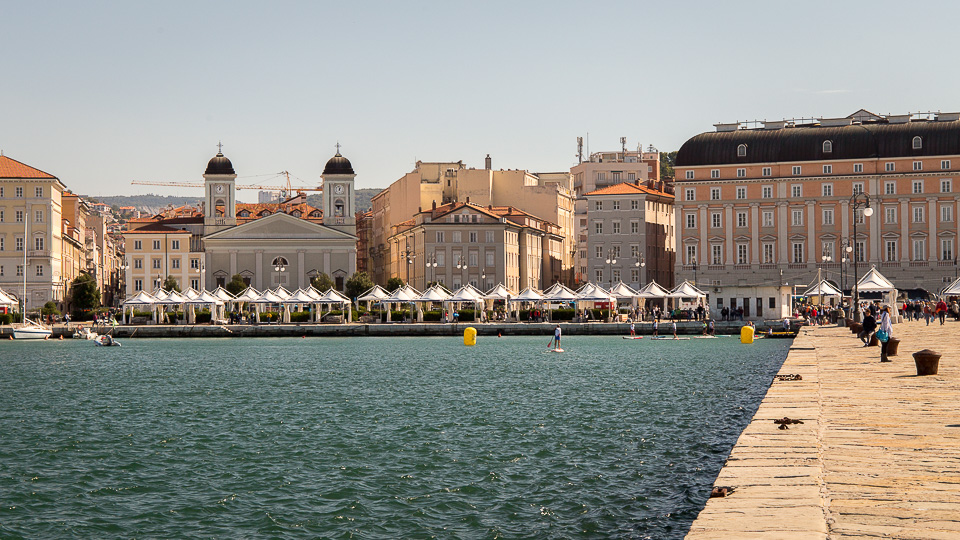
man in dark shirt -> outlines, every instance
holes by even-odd
[[[875,318],[871,310],[865,314],[862,324],[862,330],[858,336],[864,343],[864,347],[869,346],[870,339],[877,326]]]

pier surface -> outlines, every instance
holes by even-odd
[[[846,327],[803,328],[794,342],[779,375],[802,375],[802,380],[775,380],[750,424],[744,429],[714,485],[733,490],[725,497],[712,497],[691,527],[687,539],[728,538],[800,539],[851,538],[960,539],[960,322],[926,325],[921,321],[894,325],[894,336],[900,339],[899,354],[889,363],[879,363],[879,347],[865,347]],[[938,375],[918,376],[912,353],[929,348],[942,354]],[[786,417],[804,422],[781,430],[774,420]]]

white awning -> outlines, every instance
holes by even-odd
[[[505,300],[509,297],[513,297],[517,295],[505,287],[502,283],[499,283],[489,291],[484,294],[483,298],[487,300]]]
[[[559,283],[556,283],[544,292],[544,299],[548,301],[557,302],[568,302],[577,300],[577,293],[565,286]]]
[[[705,298],[707,295],[695,287],[687,281],[684,281],[673,289],[668,295],[670,298]]]
[[[857,283],[857,288],[859,292],[889,292],[896,291],[896,287],[875,268],[877,267],[872,267]]]
[[[632,289],[624,283],[620,281],[609,290],[610,294],[619,299],[632,299],[637,297],[637,292]]]
[[[390,296],[389,293],[382,288],[378,285],[375,285],[374,287],[365,292],[356,299],[359,301],[377,301],[382,300]]]
[[[841,296],[841,292],[831,284],[825,280],[820,280],[803,293],[804,296],[816,296],[837,297]]]
[[[637,296],[640,298],[655,299],[668,297],[670,293],[656,282],[655,281],[651,281],[637,292]]]
[[[157,299],[145,291],[140,291],[138,294],[124,301],[123,305],[130,305],[134,306],[141,305],[153,305],[158,303]]]
[[[240,294],[234,298],[234,301],[241,302],[253,302],[260,298],[261,293],[251,287],[249,287]]]

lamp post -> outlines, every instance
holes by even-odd
[[[435,269],[432,272],[433,281],[436,281],[436,272],[435,268],[437,267],[436,253],[426,258],[425,267],[427,269],[431,268]],[[425,272],[426,275],[426,269]]]
[[[612,265],[616,264],[617,260],[615,254],[615,250],[611,248],[608,250],[606,259],[605,260],[608,266],[609,277],[610,289],[613,285]]]
[[[408,246],[405,251],[407,271],[406,270],[407,283],[409,286],[410,282],[411,266],[416,256]]]
[[[850,244],[848,239],[844,239],[841,245],[842,250],[841,253],[841,295],[843,295],[845,290],[845,269],[846,263],[850,261],[851,253],[853,251],[853,247]],[[841,303],[842,305],[842,298]]]
[[[277,273],[277,283],[279,287],[282,283],[281,277],[286,268],[286,261],[281,257],[277,257],[274,261],[274,269]]]
[[[126,292],[125,288],[126,282],[126,277],[125,272],[129,267],[125,262],[118,265],[118,277],[117,281],[118,297],[119,297],[115,302],[118,307],[126,297]]]
[[[466,261],[461,254],[457,261],[456,268],[461,271],[461,286],[463,286],[465,280],[464,273],[465,269],[466,271],[467,265]]]
[[[695,256],[691,261],[692,267],[693,267],[694,277],[693,285],[697,287],[697,260]]]
[[[873,210],[870,204],[869,196],[864,192],[858,192],[851,195],[850,202],[853,208],[853,238],[852,242],[856,247],[857,237],[857,228],[858,220],[857,211],[862,207],[864,218],[869,217],[873,214]],[[854,302],[853,306],[854,312],[854,322],[861,322],[859,306],[859,296],[858,281],[859,277],[858,266],[859,259],[862,253],[857,253],[856,249],[853,250],[854,276],[855,281],[853,289],[854,295]]]
[[[634,265],[637,269],[641,269],[645,267],[645,259],[642,254],[638,253],[637,257],[634,263]],[[643,285],[642,277],[638,272],[638,287]]]
[[[481,286],[484,291],[488,288],[485,279],[486,278],[485,269],[481,269]]]

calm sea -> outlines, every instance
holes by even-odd
[[[476,347],[464,347],[460,338],[372,338],[125,340],[121,348],[99,348],[86,341],[0,343],[0,537],[427,538],[681,538],[708,498],[710,487],[738,435],[750,419],[785,356],[790,341],[769,339],[742,346],[736,337],[683,341],[622,340],[618,337],[565,337],[563,354],[544,352],[550,337],[481,337]]]

